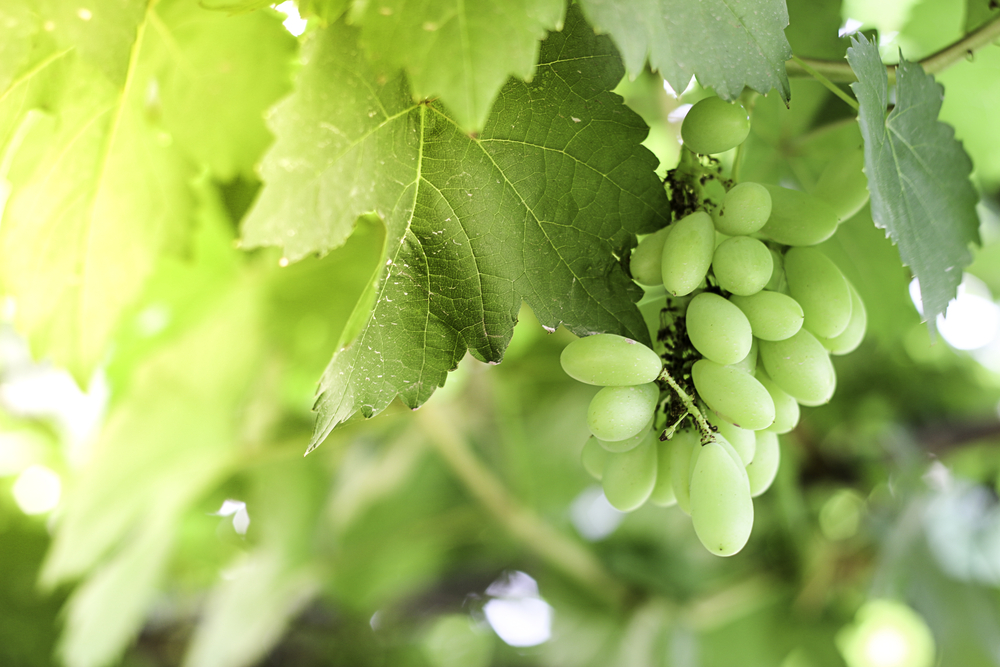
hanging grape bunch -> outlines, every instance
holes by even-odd
[[[696,533],[708,551],[721,556],[734,555],[747,543],[753,524],[753,498],[767,490],[777,474],[780,456],[778,435],[792,430],[799,421],[799,405],[818,406],[831,400],[837,379],[829,356],[851,353],[862,341],[866,326],[866,310],[856,290],[829,258],[813,246],[827,239],[866,203],[868,194],[860,149],[828,164],[811,193],[752,182],[731,183],[718,178],[700,156],[723,152],[740,145],[749,135],[750,123],[744,107],[711,96],[692,106],[680,130],[686,150],[680,167],[669,175],[667,186],[674,208],[674,223],[644,238],[631,254],[630,269],[637,283],[667,292],[654,349],[614,334],[598,334],[575,340],[562,351],[563,370],[579,381],[603,387],[589,405],[587,420],[592,435],[583,448],[582,465],[601,483],[608,501],[620,511],[632,511],[647,502],[663,506],[677,505],[690,516]],[[715,193],[705,188],[706,176],[718,187]]]

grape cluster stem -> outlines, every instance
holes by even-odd
[[[707,437],[712,432],[712,428],[708,423],[706,419],[693,400],[676,381],[664,367],[657,379],[666,382],[681,400],[688,412],[695,421],[702,434]]]

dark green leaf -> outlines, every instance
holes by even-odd
[[[589,19],[598,30],[609,33],[622,53],[628,72],[635,77],[642,71],[648,54],[650,67],[659,71],[678,93],[684,90],[694,75],[704,87],[710,87],[724,99],[735,99],[747,85],[763,94],[776,88],[783,100],[788,101],[790,91],[784,63],[793,54],[782,30],[788,25],[788,14],[783,0],[704,0],[697,2],[685,0],[582,0],[581,4]]]
[[[576,11],[570,11],[564,33],[555,33],[543,44],[537,77],[530,85],[513,80],[503,89],[480,136],[468,136],[438,105],[412,104],[403,78],[381,81],[359,52],[354,31],[340,23],[314,35],[306,48],[306,62],[295,94],[278,107],[274,116],[278,142],[264,162],[265,189],[243,228],[245,245],[283,245],[290,260],[342,245],[360,214],[374,210],[384,219],[388,230],[382,265],[322,381],[317,443],[337,424],[360,410],[366,417],[383,410],[398,393],[411,408],[424,402],[469,349],[481,360],[500,361],[523,297],[544,326],[553,329],[562,322],[574,332],[613,331],[648,341],[645,325],[633,302],[639,294],[618,263],[638,232],[665,225],[666,198],[655,174],[656,159],[638,144],[646,135],[645,125],[610,92],[623,73],[610,40],[595,36]]]
[[[911,267],[921,286],[925,317],[932,322],[956,294],[963,270],[972,260],[969,243],[979,243],[978,220],[975,207],[978,197],[968,177],[973,165],[959,142],[955,141],[953,129],[937,120],[944,89],[917,64],[902,59],[897,71],[896,104],[887,117],[884,112],[889,102],[887,75],[876,46],[862,36],[853,40],[847,57],[859,80],[852,87],[860,104],[859,119],[865,143],[865,159],[873,217],[877,225],[885,229],[898,247],[903,262]]]
[[[548,30],[556,29],[563,21],[565,6],[564,0],[492,0],[488,2],[468,2],[457,0],[414,3],[403,0],[381,0],[377,2],[356,3],[352,16],[354,22],[362,26],[361,43],[375,65],[393,70],[405,68],[416,98],[425,99],[438,96],[461,128],[468,131],[481,129],[499,90],[510,76],[530,80],[535,68],[539,42]]]

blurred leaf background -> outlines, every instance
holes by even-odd
[[[129,58],[143,6],[106,1],[33,0],[0,6],[0,181],[3,316],[0,343],[0,665],[233,667],[279,665],[806,667],[843,666],[870,600],[893,599],[918,612],[934,636],[934,665],[1000,665],[1000,336],[970,352],[930,336],[908,294],[910,274],[866,207],[822,246],[858,288],[869,310],[869,337],[854,354],[836,358],[839,391],[828,406],[804,409],[801,425],[782,439],[782,465],[775,486],[758,500],[752,540],[738,556],[721,560],[705,552],[678,510],[646,507],[626,516],[610,510],[579,462],[591,389],[564,377],[557,356],[572,335],[545,332],[525,306],[501,365],[486,365],[469,357],[416,413],[396,402],[378,417],[344,423],[308,458],[316,386],[382,256],[385,229],[378,217],[361,217],[345,246],[288,265],[278,249],[238,249],[239,226],[261,186],[255,168],[272,139],[263,116],[292,89],[300,41],[281,25],[286,16],[259,3],[150,2],[141,55]],[[998,13],[984,0],[894,0],[885,2],[789,0],[787,37],[796,55],[839,60],[849,44],[838,32],[847,22],[875,37],[886,60],[923,58]],[[808,187],[830,157],[861,142],[853,110],[814,80],[792,79],[790,108],[775,94],[745,96],[754,124],[739,165],[740,178]],[[976,251],[969,290],[995,304],[1000,282],[1000,51],[991,45],[936,76],[946,89],[942,114],[972,157],[984,246]],[[695,86],[678,99],[665,92],[660,74],[633,67],[616,90],[651,128],[645,144],[660,160],[660,176],[678,160],[679,109],[708,93]],[[511,13],[538,10],[522,29],[533,35],[493,85],[522,70],[531,42],[560,22],[550,3],[508,2]],[[63,239],[76,233],[95,239],[67,264],[36,262],[26,247],[78,252]],[[348,3],[318,0],[299,4],[312,29],[337,17]],[[45,267],[92,267],[115,261],[125,273],[76,282]],[[42,170],[59,179],[58,197],[39,209],[28,196]],[[461,118],[474,125],[486,108],[481,95],[468,99]],[[417,71],[416,87],[447,96],[453,89]],[[28,237],[12,231],[18,219],[36,220]],[[115,215],[130,223],[132,236],[116,236]],[[80,338],[81,326],[105,338]],[[357,3],[356,22],[372,13]],[[386,60],[407,63],[394,49]]]

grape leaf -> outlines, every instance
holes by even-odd
[[[539,39],[562,23],[565,7],[563,0],[511,0],[478,2],[427,0],[415,3],[404,0],[382,0],[355,4],[351,14],[353,22],[362,26],[361,43],[375,66],[405,67],[415,96],[420,100],[438,96],[461,127],[468,131],[480,129],[498,92],[510,75],[529,80],[534,71]]]
[[[969,179],[972,163],[949,126],[937,120],[943,97],[943,88],[917,64],[901,59],[897,72],[895,108],[886,116],[885,111],[889,102],[887,75],[876,45],[862,36],[853,39],[847,58],[859,81],[851,85],[860,104],[859,119],[865,146],[865,171],[868,177],[872,214],[875,224],[884,229],[898,247],[903,263],[911,267],[920,283],[925,317],[932,323],[955,295],[962,278],[962,269],[972,262],[969,243],[979,243],[978,218],[975,209],[978,197]]]
[[[283,245],[289,260],[342,245],[360,214],[375,210],[386,222],[387,236],[382,263],[322,381],[315,445],[338,423],[360,410],[367,417],[383,410],[398,393],[411,408],[424,402],[469,349],[480,360],[500,361],[523,297],[550,330],[563,323],[576,334],[608,330],[648,341],[646,328],[633,302],[639,295],[618,260],[634,242],[634,234],[665,225],[666,198],[655,172],[656,158],[640,145],[647,131],[643,122],[609,91],[623,75],[620,61],[609,39],[595,35],[575,8],[569,11],[564,32],[552,34],[542,45],[537,75],[531,84],[512,79],[501,92],[480,136],[468,136],[438,104],[412,102],[403,77],[382,81],[357,46],[356,30],[340,23],[311,35],[296,93],[278,106],[272,116],[278,141],[263,163],[264,191],[244,224],[244,246]]]
[[[783,100],[788,102],[790,90],[784,63],[793,54],[783,32],[789,21],[784,0],[702,0],[696,3],[685,0],[581,0],[582,7],[595,28],[611,35],[622,54],[628,71],[633,77],[641,73],[648,54],[650,66],[661,73],[675,91],[683,91],[694,75],[702,86],[713,88],[720,97],[734,100],[747,85],[763,94],[776,88]]]

